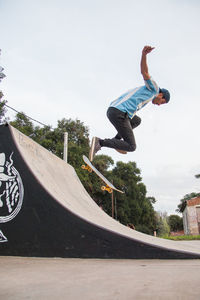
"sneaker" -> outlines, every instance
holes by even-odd
[[[116,151],[122,154],[127,154],[127,152],[123,150],[115,149]]]
[[[89,160],[92,161],[93,161],[95,155],[101,148],[101,146],[99,140],[101,140],[97,137],[93,137],[92,140],[90,151],[89,156]]]

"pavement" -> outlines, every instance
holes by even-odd
[[[0,300],[23,300],[27,299],[48,300],[54,299],[58,300],[62,299],[73,300],[79,299],[84,300],[112,300],[157,299],[167,300],[172,299],[190,300],[191,299],[200,299],[200,260],[157,260],[93,259],[44,258],[6,257],[0,256],[0,268],[1,272],[0,283]]]

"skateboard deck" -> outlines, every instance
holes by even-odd
[[[124,192],[118,189],[108,180],[94,167],[88,158],[84,155],[83,154],[83,159],[86,165],[82,165],[82,169],[88,170],[90,172],[94,171],[99,178],[106,184],[100,188],[103,190],[105,190],[109,192],[110,193],[114,192],[113,191],[113,190],[117,191],[121,193],[125,193]]]

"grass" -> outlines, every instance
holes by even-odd
[[[162,236],[162,238],[176,241],[189,240],[187,241],[192,240],[200,240],[200,235],[191,235],[175,236],[170,236],[164,235],[166,236]]]

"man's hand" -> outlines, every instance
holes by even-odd
[[[149,46],[145,46],[142,51],[141,64],[141,73],[144,79],[145,80],[146,80],[150,79],[150,75],[149,75],[147,63],[146,59],[146,55],[151,52],[154,48],[154,47]]]
[[[147,46],[145,46],[142,51],[142,54],[146,55],[152,51],[155,47]]]

